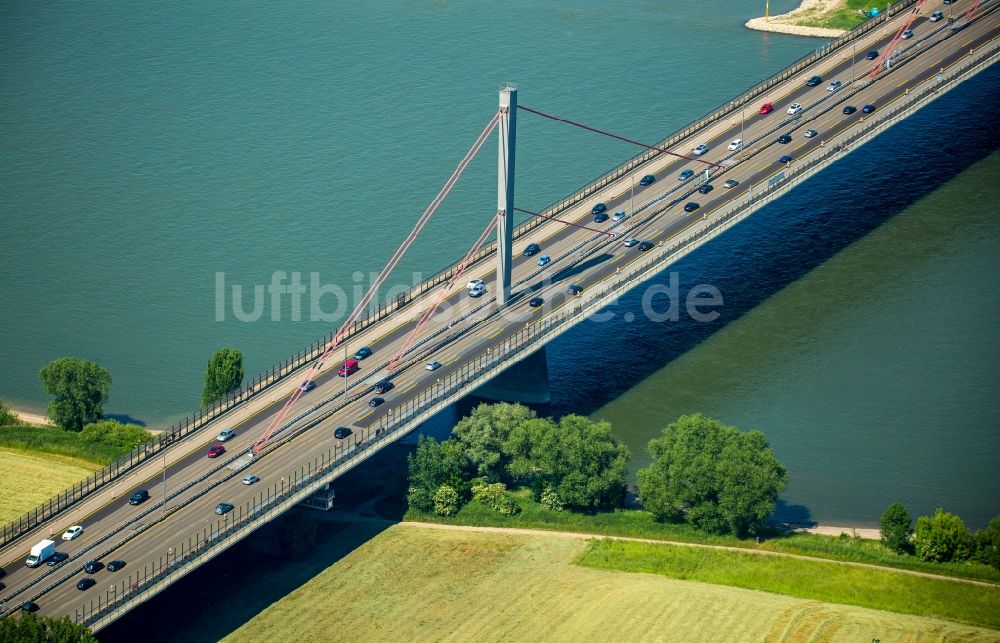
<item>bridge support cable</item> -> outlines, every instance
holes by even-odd
[[[320,356],[313,364],[306,375],[303,384],[317,377],[325,362],[342,341],[349,330],[372,300],[381,285],[396,266],[456,183],[461,175],[495,129],[499,121],[500,113],[496,112],[441,189],[427,207],[413,228],[396,251],[348,318],[337,331]],[[257,456],[286,418],[292,406],[304,394],[304,386],[295,389],[261,436],[252,446],[252,452]]]
[[[873,78],[879,74],[885,67],[886,63],[890,61],[895,51],[902,39],[904,33],[911,28],[912,24],[920,13],[920,9],[927,0],[918,0],[909,13],[908,17],[901,26],[887,47],[883,48],[882,52],[869,72],[869,77]],[[851,78],[852,82],[856,79]]]
[[[498,225],[500,218],[505,215],[499,211],[462,260],[454,270],[452,276],[440,289],[433,303],[424,313],[416,325],[407,337],[403,344],[387,365],[387,370],[391,372],[397,367],[398,363],[409,350],[440,305],[449,294],[455,283],[459,282],[464,271],[472,261],[478,251]]]
[[[594,228],[555,217],[536,212],[532,212],[521,208],[514,208],[515,211],[553,221],[566,225],[579,228],[611,237],[616,237],[618,233],[608,231]]]
[[[572,120],[555,116],[533,108],[522,105],[517,105],[518,109],[532,113],[554,121],[565,123],[571,125],[618,140],[673,156],[691,161],[700,163],[722,169],[724,166],[707,160],[702,158],[688,156],[672,152],[662,147],[648,144],[603,130],[586,125]]]

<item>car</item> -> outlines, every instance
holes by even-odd
[[[551,261],[551,257],[548,255],[542,255],[537,261],[537,265],[541,267],[548,265]]]
[[[104,564],[96,560],[92,560],[85,564],[84,568],[84,572],[88,574],[93,574],[99,571],[104,568]]]
[[[951,4],[956,0],[943,0],[943,4],[947,5]]]
[[[373,353],[372,349],[368,346],[364,346],[359,348],[353,356],[355,360],[362,360],[372,355]]]
[[[92,578],[87,577],[79,580],[76,586],[77,589],[82,591],[88,589],[96,584],[96,580]]]
[[[814,75],[807,80],[806,83],[807,86],[812,87],[818,86],[822,82],[822,78],[818,75]]]
[[[906,29],[901,35],[901,39],[907,39],[911,38],[914,34],[912,29]]]
[[[344,427],[338,427],[334,432],[334,437],[337,439],[344,439],[350,436],[352,432],[350,428]]]
[[[865,58],[867,60],[874,60],[878,58],[879,56],[879,52],[875,50],[871,50],[866,53]]]
[[[231,511],[235,508],[233,504],[227,503],[219,503],[215,508],[215,513],[219,515],[223,515]]]
[[[937,10],[932,12],[928,18],[928,22],[936,22],[941,20],[944,18],[943,11]]]
[[[833,80],[826,88],[827,91],[833,92],[841,88],[842,84],[840,80]]]
[[[604,212],[594,214],[594,223],[601,223],[605,222],[609,219],[609,215]]]
[[[592,214],[599,214],[605,212],[607,209],[607,205],[602,202],[596,204],[592,209]]]
[[[350,359],[344,362],[338,370],[338,376],[343,377],[347,377],[356,372],[361,368],[357,360]]]
[[[469,281],[467,285],[467,289],[471,290],[478,287],[485,285],[482,279],[474,279]]]
[[[139,489],[130,496],[129,501],[129,505],[138,505],[145,501],[145,500],[149,499],[149,494],[147,490],[143,489]]]
[[[628,238],[623,241],[623,245],[626,247],[632,247],[638,244],[639,243],[638,239],[634,238],[635,237],[631,237],[629,238]]]
[[[303,392],[307,392],[312,390],[316,387],[316,383],[312,380],[306,380],[299,385],[299,390]]]
[[[651,174],[647,174],[642,177],[639,182],[639,185],[644,186],[648,186],[656,181],[656,177]]]
[[[540,246],[536,243],[532,243],[527,246],[523,252],[523,256],[532,256],[536,254],[540,251]]]
[[[69,558],[69,554],[64,552],[55,552],[50,557],[47,562],[47,566],[54,567],[61,563]]]
[[[855,113],[857,110],[857,108],[851,105],[847,105],[842,110],[843,114],[848,115]]]
[[[426,364],[425,368],[429,371],[433,371],[441,368],[442,364],[436,361],[431,361]]]
[[[876,107],[874,105],[870,104],[865,104],[861,110],[863,114],[869,114],[875,111]]]
[[[802,109],[802,107],[800,103],[795,102],[790,105],[787,110],[787,114],[792,115],[796,115],[800,113]]]
[[[583,288],[576,284],[570,284],[567,290],[567,294],[577,296],[583,292]]]
[[[739,181],[735,179],[729,179],[723,184],[723,188],[730,189],[739,185]]]
[[[698,191],[701,194],[707,194],[713,190],[714,186],[710,184],[706,183],[699,186]]]
[[[375,384],[374,389],[375,393],[383,394],[394,388],[394,384],[389,380],[381,380]]]
[[[247,485],[248,486],[260,481],[260,479],[257,475],[252,474],[245,476],[242,480],[242,484]],[[110,569],[110,563],[109,565],[109,571]]]
[[[701,155],[707,152],[709,148],[707,144],[702,143],[698,145],[692,149],[692,153],[696,155]]]
[[[545,300],[541,297],[533,297],[529,302],[529,307],[536,308],[542,306]]]
[[[778,137],[777,142],[781,144],[786,144],[791,142],[792,138],[790,134],[786,133]]]
[[[111,572],[115,572],[127,565],[126,562],[121,560],[113,560],[108,563],[106,567],[107,571]]]
[[[207,458],[216,458],[226,452],[225,446],[219,444],[211,446],[207,453]]]
[[[732,139],[727,148],[730,151],[737,151],[742,149],[743,143],[742,139]]]
[[[222,431],[218,434],[216,439],[221,442],[222,441],[227,441],[235,436],[235,430],[231,429],[226,429]]]
[[[481,284],[473,288],[469,289],[469,293],[470,297],[476,298],[482,296],[486,291],[486,287]]]
[[[31,601],[26,601],[21,604],[21,610],[30,613],[40,610],[37,604]]]
[[[696,202],[687,202],[684,207],[684,211],[689,213],[697,210],[700,206],[700,204]]]
[[[809,129],[804,132],[804,136],[807,138],[811,138],[817,136],[818,132],[817,131],[812,129]]]
[[[774,110],[773,104],[769,102],[765,102],[759,109],[759,114],[768,114]]]
[[[619,222],[626,218],[626,214],[624,210],[619,210],[621,211],[616,211],[612,217],[612,221]]]
[[[779,162],[785,164],[789,163],[793,161],[793,157],[785,155],[779,158]]]
[[[75,525],[67,529],[62,535],[62,539],[67,541],[72,540],[81,535],[84,531],[83,527],[79,525]]]
[[[679,173],[678,178],[679,181],[686,181],[690,179],[694,176],[695,172],[688,168]]]
[[[369,402],[369,407],[375,408],[381,405],[385,402],[384,398],[380,397],[373,397]]]
[[[638,246],[638,250],[644,252],[650,250],[655,245],[650,241],[642,241]]]

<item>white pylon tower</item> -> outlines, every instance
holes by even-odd
[[[512,236],[513,224],[515,141],[517,100],[517,87],[507,84],[499,90],[499,102],[500,116],[498,132],[499,145],[498,162],[498,216],[497,235],[498,262],[497,271],[497,304],[504,307],[510,299],[512,259]]]

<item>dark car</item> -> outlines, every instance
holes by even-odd
[[[380,394],[385,393],[393,388],[394,388],[394,384],[388,380],[383,380],[376,383],[374,388],[375,392]]]
[[[532,256],[540,252],[540,247],[537,243],[532,243],[527,246],[523,252],[523,256]]]
[[[215,509],[215,514],[222,515],[228,513],[234,509],[234,505],[227,503],[219,503]]]
[[[863,106],[862,111],[863,114],[868,114],[874,112],[876,108],[873,104],[867,104]]]
[[[684,211],[689,213],[697,210],[701,205],[696,202],[687,202],[684,207]]]
[[[84,565],[84,572],[89,574],[93,574],[99,571],[104,568],[104,564],[96,560],[92,560]]]
[[[574,295],[578,295],[583,292],[583,288],[576,284],[571,284],[567,290],[567,294]]]
[[[789,143],[793,140],[792,139],[791,135],[786,133],[782,135],[777,139],[778,143],[785,144]]]
[[[879,52],[875,50],[873,50],[866,53],[865,58],[868,60],[874,60],[879,57]]]
[[[815,87],[822,83],[822,78],[819,76],[812,76],[806,81],[806,85],[810,87]]]
[[[848,115],[855,113],[857,111],[856,107],[849,105],[848,105],[843,108],[843,114]]]
[[[529,306],[535,308],[543,305],[544,301],[542,297],[533,297],[529,302]]]
[[[684,169],[678,176],[678,181],[686,181],[693,177],[695,173],[692,169]]]
[[[789,156],[785,155],[779,158],[779,162],[785,164],[789,163],[793,161],[793,158]]]
[[[225,453],[226,451],[225,447],[220,444],[213,445],[208,451],[206,456],[209,458],[215,458]]]
[[[300,384],[298,388],[303,392],[307,392],[313,390],[316,386],[315,381],[311,380],[307,380]]]
[[[649,174],[642,177],[639,182],[639,185],[643,186],[647,186],[653,183],[656,179],[654,175]]]
[[[649,250],[653,248],[654,244],[650,241],[642,241],[638,246],[638,250],[644,252]]]
[[[338,427],[334,432],[334,437],[337,439],[344,439],[351,435],[352,431],[346,427]]]
[[[714,189],[713,185],[707,183],[702,185],[698,188],[698,192],[702,194],[707,194]]]
[[[27,612],[33,612],[38,611],[39,608],[37,604],[31,601],[27,601],[21,604],[21,610]]]
[[[96,580],[90,577],[79,580],[76,586],[78,590],[84,590],[88,589],[96,584]]]
[[[609,215],[604,212],[594,214],[594,223],[603,223],[609,219]]]
[[[47,562],[47,566],[53,567],[61,563],[69,558],[68,554],[64,552],[55,552],[50,557]]]
[[[370,407],[374,408],[379,406],[385,402],[384,398],[380,397],[373,397],[369,402]]]
[[[139,489],[130,496],[129,501],[129,505],[138,505],[149,499],[149,494],[147,490],[143,489]]]
[[[592,214],[599,214],[605,212],[607,209],[607,204],[603,203],[597,203],[592,209]]]
[[[374,353],[370,347],[365,346],[358,349],[354,356],[354,360],[362,360],[372,355]]]
[[[127,562],[120,560],[113,560],[107,564],[106,568],[109,572],[113,572],[117,571],[125,566]]]

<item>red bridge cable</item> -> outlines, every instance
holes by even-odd
[[[888,45],[883,49],[881,54],[872,67],[869,72],[869,77],[873,78],[878,75],[883,68],[886,61],[891,59],[902,38],[903,33],[909,29],[919,14],[921,7],[927,0],[919,0],[909,12],[909,16],[902,24]],[[852,82],[856,79],[851,78]]]
[[[724,166],[701,158],[691,157],[675,153],[661,147],[647,144],[586,125],[572,120],[559,117],[519,104],[517,108],[558,122],[562,122],[568,124],[596,133],[652,150],[688,160],[702,163],[723,169]]]
[[[496,127],[500,114],[496,112],[449,178],[418,220],[416,224],[348,318],[343,324],[307,373],[304,383],[315,378],[332,352],[340,343],[351,325],[355,323],[376,293],[381,285],[398,263],[444,199],[455,185],[459,177]],[[257,455],[285,420],[293,404],[300,398],[304,391],[298,386],[261,436],[252,446],[253,453]]]
[[[526,214],[558,222],[567,225],[583,229],[599,234],[607,235],[612,237],[617,236],[617,233],[607,231],[589,227],[584,225],[540,213],[533,212],[520,208],[515,207],[513,210]]]

